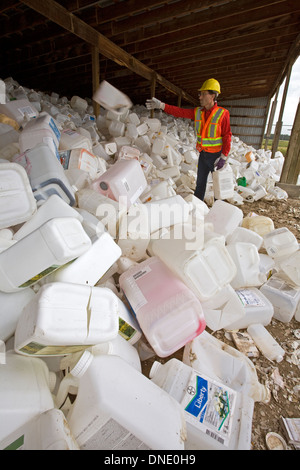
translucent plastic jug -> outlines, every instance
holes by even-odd
[[[7,292],[14,292],[32,286],[45,276],[49,274],[56,269],[74,259],[82,254],[90,248],[91,244],[91,240],[85,232],[79,220],[72,217],[67,217],[63,218],[55,218],[50,220],[23,238],[0,254],[0,290]]]
[[[160,258],[185,284],[189,286],[201,301],[206,301],[224,287],[227,283],[231,282],[236,273],[236,267],[233,261],[229,255],[224,245],[217,240],[211,242],[202,249],[190,250],[186,249],[186,240],[174,240],[162,239],[155,239],[150,242],[152,253]]]
[[[57,194],[65,200],[70,206],[74,205],[75,201],[74,191],[64,173],[64,169],[57,158],[46,144],[42,143],[37,145],[33,148],[18,156],[14,157],[14,161],[24,167],[28,175],[31,186],[37,201],[45,200],[53,194]]]
[[[148,224],[150,233],[156,232],[156,231],[165,227],[170,227],[176,224],[181,224],[187,221],[189,216],[190,208],[189,204],[179,195],[169,197],[165,198],[154,201],[148,202],[144,205],[148,213]]]
[[[214,201],[214,203],[209,212],[205,217],[205,222],[212,223],[214,227],[214,231],[223,235],[226,237],[234,231],[241,223],[243,219],[243,214],[242,210],[235,206],[226,202],[221,200]]]
[[[248,395],[235,391],[223,383],[201,373],[177,359],[174,358],[163,364],[155,361],[150,372],[151,380],[172,396],[181,406],[185,413],[187,424],[187,439],[185,445],[185,450],[249,450],[251,446],[251,433],[254,402]]]
[[[280,258],[276,261],[276,263],[279,267],[292,282],[298,286],[300,286],[300,250],[297,251],[291,255],[286,257]]]
[[[285,354],[284,350],[278,343],[275,339],[261,323],[251,324],[247,329],[247,331],[253,339],[256,345],[260,350],[265,357],[271,361],[281,362]]]
[[[244,227],[254,231],[263,237],[268,233],[274,230],[274,224],[271,218],[265,216],[254,215],[243,218],[241,225]]]
[[[14,334],[17,324],[18,320],[22,313],[23,309],[32,299],[35,295],[35,292],[30,288],[16,292],[10,293],[0,292],[0,303],[1,307],[0,316],[0,340],[6,341]]]
[[[37,209],[37,205],[33,193],[28,176],[24,168],[16,163],[10,162],[5,163],[0,163],[0,228],[5,228],[23,223],[30,219]]]
[[[79,450],[79,447],[71,433],[69,426],[62,411],[54,408],[40,414],[19,428],[3,440],[0,444],[0,449],[3,450]]]
[[[117,335],[119,326],[118,318],[118,301],[116,296],[110,289],[67,283],[55,282],[41,287],[35,297],[26,305],[19,319],[15,333],[15,350],[21,354],[38,356],[57,355],[66,355],[84,349],[88,346],[114,339]]]
[[[57,151],[59,144],[60,136],[60,132],[53,118],[47,113],[41,113],[37,118],[29,121],[24,127],[20,135],[19,140],[20,152],[22,153],[32,148],[41,143],[45,144],[51,149],[55,156],[57,156]]]
[[[239,319],[227,325],[225,329],[231,330],[242,329],[247,328],[249,325],[260,322],[263,325],[267,325],[270,323],[274,313],[274,309],[272,303],[268,299],[259,289],[253,287],[246,289],[240,289],[235,291],[245,311],[245,315]]]
[[[300,313],[300,287],[294,284],[285,276],[279,274],[273,274],[263,286],[261,286],[260,290],[269,300],[272,304],[274,309],[274,318],[285,323],[289,322],[294,316],[298,318]]]
[[[235,348],[221,341],[206,331],[202,332],[204,333],[193,340],[185,346],[182,361],[197,371],[217,380],[232,388],[238,392],[246,393],[255,401],[261,401],[267,403],[270,399],[270,393],[267,387],[258,381],[256,369],[252,361],[244,354]]]
[[[152,347],[160,357],[166,357],[179,349],[205,329],[205,323],[201,305],[194,293],[176,276],[166,266],[158,257],[151,257],[124,272],[119,278],[120,286],[129,302],[136,316],[140,326]]]
[[[235,277],[232,279],[231,284],[234,289],[253,286],[261,286],[267,280],[265,275],[260,271],[260,260],[258,252],[257,247],[251,243],[237,242],[236,243],[227,245],[227,250],[235,264],[237,269]]]
[[[38,117],[39,113],[33,104],[26,99],[17,99],[4,104],[0,104],[0,113],[4,114],[9,117],[15,120],[20,125],[26,123],[29,119]]]
[[[164,392],[146,377],[120,357],[112,355],[90,355],[82,358],[61,383],[59,394],[60,402],[67,393],[69,386],[75,384],[78,388],[77,396],[67,415],[71,431],[82,450],[161,450],[165,449],[180,450],[184,449],[184,441],[186,434],[185,420],[180,406],[170,395]]]
[[[147,181],[139,161],[135,160],[119,160],[115,163],[102,175],[93,181],[91,187],[96,191],[116,201],[118,201],[121,196],[127,199],[126,200],[127,208],[136,201],[145,189],[147,185]]]
[[[217,200],[221,200],[228,199],[232,198],[234,194],[234,190],[233,173],[230,165],[226,164],[221,170],[215,171],[212,173],[213,185],[214,195]]]
[[[23,224],[14,234],[13,237],[14,240],[19,240],[23,238],[27,235],[35,230],[48,221],[53,218],[62,217],[69,217],[78,218],[79,221],[82,221],[82,216],[77,211],[64,201],[61,197],[56,194],[53,194],[39,206],[36,212],[32,215],[30,219]]]
[[[228,237],[227,235],[226,242],[228,244],[233,244],[236,242],[252,243],[256,246],[258,251],[262,246],[263,242],[263,237],[262,237],[257,233],[252,230],[248,229],[244,227],[238,226]]]
[[[51,391],[54,386],[52,380],[54,376],[49,371],[45,363],[40,358],[27,358],[17,354],[12,351],[7,351],[5,355],[6,364],[0,365],[0,420],[1,424],[0,429],[0,442],[27,422],[45,411],[54,408],[54,404]]]
[[[264,235],[264,246],[269,256],[275,259],[284,256],[288,256],[298,251],[299,247],[298,242],[295,236],[289,229],[285,227],[281,227],[270,232]]]
[[[90,138],[79,133],[74,130],[70,129],[64,129],[61,133],[61,135],[59,143],[59,151],[65,150],[69,150],[81,148],[85,148],[86,149],[90,152],[92,152],[92,148],[93,146],[92,142]]]

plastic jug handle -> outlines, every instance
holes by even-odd
[[[54,400],[56,408],[60,409],[63,405],[67,399],[68,393],[70,386],[77,386],[78,384],[78,378],[75,377],[70,374],[67,374],[62,380],[59,386],[59,388],[56,396],[54,396]]]

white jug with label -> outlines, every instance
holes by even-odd
[[[270,232],[264,235],[263,242],[264,240],[264,246],[269,256],[275,259],[281,257],[285,257],[290,255],[294,253],[299,250],[299,245],[297,240],[294,234],[286,227],[281,227]]]
[[[56,401],[58,407],[64,400],[71,385],[78,388],[77,396],[68,413],[67,418],[71,431],[82,450],[168,450],[183,450],[186,431],[184,416],[180,406],[168,393],[164,392],[151,381],[120,357],[113,355],[103,355],[99,354],[94,357],[86,350],[83,356],[67,376],[62,380]]]
[[[232,279],[231,284],[234,289],[236,289],[253,286],[260,286],[266,281],[266,277],[260,270],[260,260],[257,248],[254,244],[241,242],[236,242],[236,243],[227,245],[227,250],[229,254],[234,262],[236,266],[237,270],[235,277]]]
[[[151,380],[174,398],[180,405],[184,411],[187,424],[187,439],[185,445],[185,450],[251,450],[251,433],[254,402],[248,395],[236,391],[223,383],[201,373],[177,359],[173,358],[164,364],[155,361],[150,371]]]
[[[19,140],[20,152],[22,153],[32,148],[41,143],[47,144],[52,151],[55,156],[57,156],[57,151],[59,144],[60,136],[60,132],[53,118],[50,114],[43,112],[35,119],[30,120],[24,127],[20,135]]]
[[[274,307],[274,318],[287,324],[294,316],[298,318],[300,313],[300,287],[292,283],[287,277],[280,273],[275,273],[268,280],[259,290],[267,297]]]
[[[234,190],[233,173],[230,165],[226,164],[223,168],[212,173],[213,187],[214,195],[217,200],[221,200],[228,199],[232,198],[234,194]]]

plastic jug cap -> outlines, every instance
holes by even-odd
[[[149,373],[149,378],[152,379],[158,371],[162,365],[160,362],[156,361],[155,361],[152,366]]]
[[[93,355],[88,351],[86,350],[81,357],[77,363],[70,372],[70,374],[76,377],[80,377],[85,373],[93,359]]]

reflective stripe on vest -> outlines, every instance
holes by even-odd
[[[195,117],[195,129],[197,136],[197,141],[200,146],[204,148],[210,147],[215,148],[218,150],[217,147],[221,148],[223,140],[219,134],[217,137],[217,133],[220,120],[224,112],[224,108],[217,107],[215,111],[210,116],[208,120],[203,127],[204,117],[204,111],[200,108],[196,108]]]

